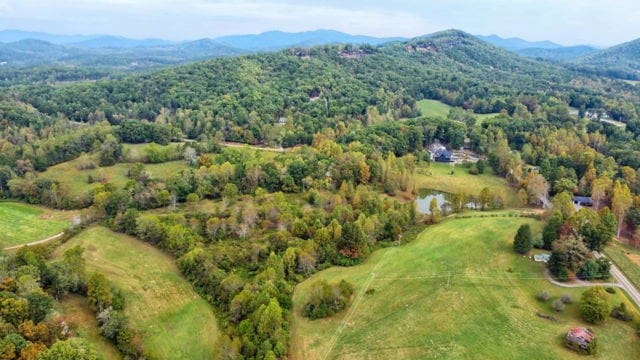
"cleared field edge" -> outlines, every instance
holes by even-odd
[[[97,271],[105,274],[110,281],[126,294],[126,304],[125,309],[133,328],[141,333],[148,357],[155,359],[172,359],[213,358],[217,355],[221,332],[215,310],[193,290],[192,286],[182,275],[175,264],[173,257],[145,242],[130,236],[114,232],[102,226],[93,226],[86,229],[59,247],[54,253],[54,258],[59,258],[64,250],[79,245],[85,249],[85,257],[88,272]],[[159,291],[169,287],[173,288],[168,296],[157,296]],[[174,286],[163,286],[168,282],[175,282]],[[113,243],[123,240],[116,248]],[[176,326],[184,326],[182,331],[176,329]],[[99,256],[91,253],[102,252]],[[158,275],[154,279],[148,275]],[[145,254],[135,255],[141,251]],[[187,324],[179,323],[186,320]],[[124,262],[117,265],[117,261]],[[160,299],[156,304],[155,299]]]
[[[13,201],[0,201],[0,232],[2,235],[2,247],[7,248],[12,248],[47,239],[54,236],[58,235],[72,224],[72,219],[78,213],[75,211],[50,209],[45,207]]]

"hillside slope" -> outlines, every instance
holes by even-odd
[[[470,107],[479,113],[499,112],[504,105],[486,99],[521,92],[536,92],[562,88],[572,75],[563,68],[521,57],[481,41],[466,33],[453,30],[415,39],[405,43],[395,42],[375,47],[345,45],[292,49],[279,52],[213,60],[126,79],[60,88],[52,86],[32,88],[21,95],[22,99],[48,114],[62,113],[74,120],[85,121],[90,113],[102,110],[110,120],[113,116],[154,120],[161,110],[192,109],[207,116],[244,124],[253,112],[263,122],[271,122],[289,111],[320,119],[341,115],[363,116],[368,106],[376,104],[384,109],[397,110],[402,118],[415,113],[415,101],[424,98],[440,99],[450,105]],[[327,101],[314,101],[321,98]]]
[[[576,64],[598,71],[608,70],[611,76],[626,78],[640,78],[640,38],[632,41],[608,48],[575,60]]]

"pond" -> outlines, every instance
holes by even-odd
[[[423,189],[419,191],[418,197],[416,200],[418,211],[424,214],[430,215],[430,204],[432,199],[436,199],[437,204],[443,215],[449,214],[453,212],[453,203],[455,200],[454,194],[431,189]],[[474,209],[476,208],[476,204],[474,200],[466,197],[463,201],[465,208]]]

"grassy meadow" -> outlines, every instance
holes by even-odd
[[[64,319],[78,336],[90,342],[104,360],[120,360],[122,357],[117,349],[113,344],[103,337],[100,334],[96,318],[90,308],[86,298],[78,295],[71,294],[56,303],[56,311],[62,315]]]
[[[57,249],[54,255],[58,257],[67,249],[78,245],[86,249],[84,254],[88,270],[101,272],[120,289],[125,293],[126,302],[125,311],[132,323],[132,327],[141,333],[145,350],[150,359],[211,359],[215,356],[219,334],[217,319],[208,303],[198,296],[187,281],[182,277],[172,258],[154,247],[132,237],[112,232],[107,228],[96,226],[86,230]]]
[[[613,240],[604,250],[605,254],[609,257],[636,287],[636,288],[640,289],[640,250],[637,249],[625,244]]]
[[[489,188],[492,192],[501,194],[505,200],[507,206],[516,207],[520,205],[514,192],[505,179],[492,174],[492,170],[487,166],[484,174],[475,175],[469,174],[468,169],[464,168],[460,165],[455,165],[453,176],[451,173],[451,164],[437,163],[434,162],[426,166],[421,166],[416,169],[415,180],[415,185],[417,189],[431,189],[451,193],[463,193],[477,196],[484,187]],[[474,192],[469,192],[472,188]]]
[[[417,102],[417,107],[420,112],[422,116],[438,116],[446,118],[448,117],[451,106],[437,100],[424,99]],[[492,113],[490,114],[476,114],[475,116],[478,121],[481,122],[486,119],[494,117],[500,114]]]
[[[49,209],[44,207],[12,202],[0,202],[0,246],[7,247],[19,245],[44,239],[57,234],[61,232],[70,225],[72,219],[76,213],[72,211],[60,211]]]
[[[85,154],[76,159],[50,167],[39,176],[59,181],[67,190],[72,198],[80,198],[86,196],[91,190],[99,185],[100,179],[105,179],[105,181],[113,184],[119,188],[123,187],[127,183],[128,179],[126,175],[128,170],[133,165],[129,163],[119,163],[113,166],[107,167],[98,167],[94,169],[81,169],[83,164],[91,163],[98,164],[95,155]],[[188,167],[184,161],[171,161],[169,162],[154,164],[145,164],[145,169],[151,173],[152,177],[164,179]],[[89,185],[88,176],[92,176],[97,181]]]
[[[349,268],[333,267],[320,272],[295,287],[291,354],[293,359],[579,359],[583,356],[563,347],[563,339],[569,327],[587,325],[580,320],[576,303],[584,289],[562,288],[550,284],[543,276],[543,266],[513,252],[512,239],[518,227],[525,223],[531,224],[536,234],[543,224],[532,219],[495,217],[490,218],[452,219],[426,229],[411,244],[377,251],[361,265]],[[333,283],[345,279],[355,285],[356,293],[348,309],[330,318],[311,321],[300,315],[313,283],[322,279]],[[640,343],[632,325],[610,318],[602,325],[590,326],[599,338],[600,353],[593,359],[636,359],[640,357]],[[551,303],[564,294],[570,294],[575,301],[561,313],[554,312]],[[552,295],[548,302],[537,301],[536,293],[547,291]],[[614,303],[627,300],[619,291],[609,299]],[[538,312],[555,316],[557,321],[546,320],[537,316]]]

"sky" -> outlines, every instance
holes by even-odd
[[[213,38],[223,35],[257,33],[273,30],[294,32],[321,29],[333,29],[349,33],[382,37],[393,36],[413,37],[452,28],[483,35],[497,34],[503,37],[519,37],[529,40],[550,40],[564,45],[587,44],[605,46],[640,38],[640,0],[398,0],[392,1],[370,0],[331,0],[321,1],[299,0],[36,0],[0,0],[0,29],[15,29],[63,34],[107,34],[138,38],[160,38],[172,40],[190,40],[208,37]]]

